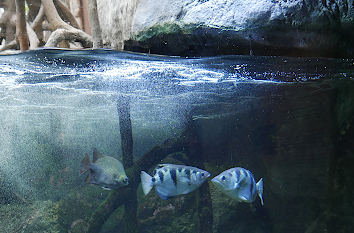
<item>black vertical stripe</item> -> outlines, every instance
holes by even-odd
[[[250,182],[251,180],[250,185],[251,186],[250,191],[252,193],[250,193],[252,197],[254,189],[255,185],[255,183],[254,179],[252,179],[251,177]]]
[[[236,179],[239,180],[240,178],[240,174],[241,176],[240,171],[240,169],[236,169],[235,174],[236,172]]]
[[[188,169],[184,169],[186,170],[184,171],[188,179],[190,179],[191,173],[190,174],[190,169],[186,168]]]
[[[175,185],[176,186],[177,186],[177,182],[176,169],[172,168],[174,169],[170,169],[170,174],[173,181]]]
[[[162,184],[163,180],[164,182],[164,175],[161,170],[160,172],[159,170],[158,175]]]

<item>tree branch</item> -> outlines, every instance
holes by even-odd
[[[61,1],[59,0],[55,0],[54,3],[54,4],[61,14],[61,17],[68,20],[67,21],[71,24],[70,25],[78,29],[80,29],[79,23],[78,22],[71,12],[69,8]]]
[[[32,50],[35,49],[39,46],[40,42],[40,41],[37,36],[35,32],[29,24],[27,22],[26,27],[28,36],[30,45],[30,48],[28,48]]]
[[[91,32],[93,40],[93,48],[102,48],[103,46],[102,38],[102,34],[99,22],[98,14],[97,9],[97,1],[95,0],[87,0],[88,8],[89,21],[91,28]]]
[[[90,36],[84,32],[80,30],[74,28],[70,29],[66,29],[58,28],[60,29],[55,30],[50,36],[46,44],[45,43],[45,47],[54,47],[60,42],[64,40],[74,41],[78,41],[84,46],[82,47],[88,48],[92,47],[92,40]]]
[[[25,51],[29,49],[29,40],[26,27],[25,8],[25,0],[15,0],[16,8],[16,35],[17,39],[19,42],[21,51]]]
[[[43,26],[42,26],[45,16],[44,11],[44,7],[42,3],[40,7],[40,8],[35,18],[31,24],[31,26],[35,32],[39,40],[42,41],[43,39]]]
[[[92,47],[92,37],[86,33],[81,30],[77,29],[66,23],[61,19],[58,13],[52,0],[42,0],[42,2],[47,20],[48,21],[53,32],[50,36],[45,46],[48,47],[53,47],[57,45],[60,41],[65,40],[69,40],[80,41],[84,47],[89,48],[87,47]]]
[[[17,47],[17,42],[15,39],[13,40],[12,41],[7,43],[2,47],[1,46],[0,51],[4,51],[10,49],[16,49]]]

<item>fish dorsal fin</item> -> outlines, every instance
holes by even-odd
[[[99,159],[104,157],[104,155],[102,155],[95,147],[93,150],[93,163],[94,163]]]
[[[80,164],[80,175],[81,175],[87,171],[90,164],[90,160],[88,154],[86,153],[84,158],[83,159]]]

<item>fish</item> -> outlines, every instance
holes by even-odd
[[[122,163],[118,160],[114,158],[109,156],[103,155],[95,148],[93,151],[93,158],[92,163],[90,162],[89,155],[86,153],[83,159],[80,164],[80,176],[88,172],[85,182],[88,183],[97,185],[107,190],[117,189],[117,188],[125,186],[129,184],[129,180],[126,174]]]
[[[249,170],[239,167],[235,167],[222,172],[210,181],[221,191],[230,197],[237,200],[237,201],[242,202],[251,203],[255,201],[257,194],[260,199],[262,206],[264,205],[263,198],[263,177],[256,183],[255,179],[253,175]]]
[[[166,164],[160,164],[154,169],[153,176],[151,176],[147,173],[145,171],[141,171],[141,182],[143,191],[146,196],[154,186],[157,194],[161,199],[166,200],[170,198],[175,196],[189,193],[193,191],[203,184],[210,175],[210,173],[201,169],[194,167],[182,165]]]

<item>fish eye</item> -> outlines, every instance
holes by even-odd
[[[204,177],[206,175],[203,173],[201,173],[201,176]]]
[[[223,175],[221,178],[222,181],[225,181],[226,179],[225,175],[224,177]]]

